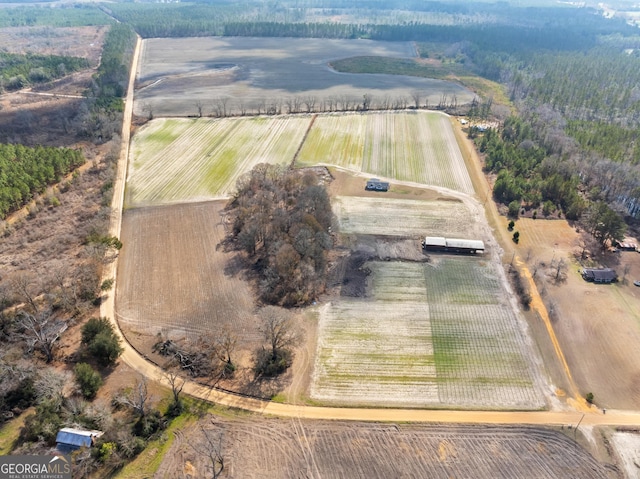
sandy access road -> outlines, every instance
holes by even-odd
[[[319,407],[277,403],[248,398],[223,392],[188,380],[184,386],[184,392],[196,398],[232,407],[275,416],[315,419],[374,421],[392,421],[432,423],[563,425],[577,425],[579,421],[584,425],[640,426],[640,412],[611,410],[604,414],[599,412],[555,411],[515,412],[503,411],[482,411],[350,408]],[[138,36],[125,103],[122,133],[122,146],[117,166],[117,175],[115,180],[109,231],[110,235],[120,237],[120,232],[130,139],[131,121],[133,108],[134,84],[140,52],[141,40]],[[100,312],[101,316],[109,318],[113,323],[124,348],[121,360],[147,379],[168,386],[168,380],[163,370],[143,357],[126,341],[115,319],[115,301],[114,294],[110,294],[101,305]],[[118,262],[117,257],[103,269],[104,278],[113,278],[115,283]],[[116,291],[115,284],[112,291]]]

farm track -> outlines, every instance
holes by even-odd
[[[200,399],[228,406],[271,415],[315,419],[340,419],[354,421],[381,421],[471,424],[489,424],[576,425],[580,419],[585,426],[607,425],[640,427],[640,412],[610,410],[604,415],[591,411],[584,414],[574,411],[462,411],[398,409],[327,408],[273,403],[226,393],[188,381],[184,387],[184,393]],[[133,88],[140,47],[139,37],[133,57],[133,66],[127,91],[122,134],[122,148],[117,167],[109,230],[110,235],[120,236],[121,218],[124,201],[124,190],[127,165],[133,98]],[[101,304],[100,315],[111,319],[122,342],[124,350],[120,360],[149,380],[168,386],[166,377],[162,369],[143,358],[124,337],[115,318],[114,296],[112,293]],[[118,259],[106,266],[103,272],[103,279],[114,279],[117,285],[116,271]]]

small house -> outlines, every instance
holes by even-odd
[[[608,284],[617,281],[617,276],[616,272],[612,269],[608,268],[601,268],[597,269],[593,268],[585,268],[582,272],[583,279],[587,281],[602,284]]]
[[[56,437],[56,448],[62,452],[70,452],[84,447],[88,448],[93,446],[97,438],[103,435],[103,431],[93,430],[85,430],[73,428],[62,428],[58,433]]]
[[[390,184],[388,182],[384,182],[376,178],[373,178],[368,180],[367,181],[365,189],[367,190],[374,191],[388,191],[389,189]]]

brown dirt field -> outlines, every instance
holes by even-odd
[[[426,188],[418,188],[391,183],[389,191],[385,192],[378,192],[365,189],[366,181],[371,176],[364,174],[357,175],[352,172],[348,172],[335,168],[328,168],[334,180],[329,185],[328,189],[331,196],[341,195],[344,196],[354,196],[380,198],[379,197],[401,199],[432,200],[447,200],[458,201],[457,199],[448,197],[436,191]]]
[[[245,341],[254,342],[259,338],[253,316],[255,305],[251,290],[241,274],[239,259],[235,255],[222,252],[217,247],[224,237],[225,228],[219,215],[225,203],[217,202],[201,203],[127,210],[124,215],[121,235],[124,245],[121,251],[116,299],[119,320],[130,331],[140,331],[153,336],[159,333],[177,339],[188,337],[195,339],[212,331],[211,326],[229,324]]]
[[[640,288],[633,286],[633,280],[640,278],[640,254],[633,252],[610,253],[600,263],[614,268],[622,278],[624,265],[630,265],[627,281],[611,285],[598,285],[584,281],[579,273],[582,265],[576,261],[574,255],[580,251],[576,245],[579,235],[566,221],[519,219],[515,227],[522,233],[517,253],[526,258],[531,250],[528,264],[532,270],[542,261],[547,268],[538,266],[538,285],[547,306],[555,305],[556,314],[552,315],[553,325],[575,380],[582,394],[593,391],[597,406],[608,408],[635,409],[640,408],[640,356],[636,354],[640,338]],[[569,264],[566,281],[555,284],[553,264],[562,258]]]
[[[176,438],[154,477],[159,478],[181,477],[186,474],[195,479],[205,477],[210,458],[193,450],[206,444],[202,426],[210,437],[222,437],[225,470],[222,477],[247,479],[267,477],[290,478],[361,478],[418,477],[441,478],[462,477],[491,478],[533,478],[537,479],[565,477],[596,478],[616,477],[612,470],[608,470],[569,438],[553,430],[527,427],[421,426],[401,424],[382,424],[253,418],[240,420],[231,420],[210,416],[176,434]]]

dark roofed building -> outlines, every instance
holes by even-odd
[[[57,434],[56,439],[57,449],[63,452],[70,452],[85,447],[90,448],[94,443],[96,438],[102,436],[103,432],[95,430],[84,430],[72,428],[63,428]]]
[[[617,275],[613,269],[607,268],[593,269],[595,268],[585,268],[582,272],[583,278],[587,281],[598,283],[611,283],[617,281]]]
[[[366,186],[365,188],[366,190],[377,191],[388,191],[390,186],[389,182],[384,182],[376,178],[372,178],[372,179],[367,180]]]

